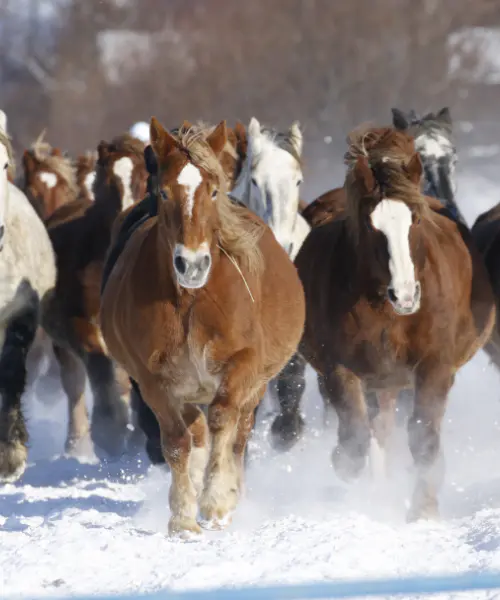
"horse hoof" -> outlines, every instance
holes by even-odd
[[[27,456],[27,448],[20,441],[10,442],[0,441],[0,481],[7,483],[17,481],[23,474],[26,468]]]
[[[198,541],[204,536],[201,528],[195,520],[191,520],[174,517],[172,517],[169,522],[169,527],[168,529],[170,538],[178,539],[184,541]]]
[[[78,438],[72,437],[68,438],[65,445],[65,453],[68,457],[77,459],[90,464],[94,464],[98,463],[98,459],[95,453],[93,444],[89,434],[83,436]]]
[[[108,417],[93,419],[91,430],[91,436],[94,446],[105,452],[112,457],[117,457],[123,455],[126,450],[129,431],[126,424],[123,423],[121,419]]]
[[[358,478],[365,467],[366,459],[364,456],[359,456],[353,457],[348,455],[341,447],[337,446],[332,453],[332,462],[336,473],[339,478],[348,483],[352,482]]]
[[[271,438],[270,436],[271,445],[274,449],[281,452],[285,452],[291,449],[296,443],[302,437],[305,423],[300,414],[296,414],[294,415],[278,415],[272,424],[271,429]]]
[[[203,529],[210,531],[221,531],[227,528],[231,524],[232,520],[232,515],[233,514],[229,513],[224,516],[213,516],[210,518],[200,518],[199,523]]]
[[[438,507],[436,502],[436,504],[430,504],[423,506],[412,506],[407,514],[406,521],[408,524],[426,520],[431,521],[438,521],[440,518],[439,511]]]

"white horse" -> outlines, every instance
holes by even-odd
[[[238,178],[230,195],[244,204],[259,216],[269,225],[278,241],[293,260],[311,229],[299,212],[299,190],[302,179],[301,157],[303,144],[302,134],[298,123],[293,123],[287,133],[281,133],[269,128],[262,127],[256,118],[251,118],[247,131],[248,145],[247,155]]]
[[[37,352],[37,344],[43,344],[43,336],[37,336],[39,322],[40,302],[48,291],[54,287],[56,278],[55,256],[45,227],[26,197],[17,187],[8,181],[7,171],[14,168],[12,150],[7,130],[7,119],[5,113],[0,112],[0,330],[0,480],[11,481],[19,479],[26,467],[28,436],[20,399],[25,391],[28,354],[33,364],[44,352]]]

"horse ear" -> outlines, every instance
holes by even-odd
[[[248,132],[249,136],[253,138],[257,138],[260,136],[261,132],[261,127],[259,121],[254,117],[252,117],[249,124],[248,128]]]
[[[447,125],[452,125],[452,119],[449,107],[444,107],[438,112],[437,116],[437,120]]]
[[[30,151],[29,150],[25,150],[23,154],[22,161],[25,172],[26,176],[27,175],[34,172],[36,168],[36,165],[33,157]]]
[[[156,156],[152,147],[149,144],[144,151],[144,156],[146,168],[150,175],[157,175],[158,170],[158,166]]]
[[[219,123],[219,124],[212,132],[207,138],[207,143],[217,157],[221,154],[228,140],[226,121],[224,120]]]
[[[356,161],[354,168],[355,177],[364,187],[365,191],[369,193],[373,191],[376,186],[376,182],[375,177],[372,170],[369,165],[368,160],[366,156],[359,156]]]
[[[245,127],[242,122],[238,121],[237,120],[234,130],[237,140],[237,148],[238,152],[242,155],[247,155],[248,143],[247,133]]]
[[[7,133],[7,117],[5,112],[1,110],[0,111],[0,131],[4,132],[2,133]]]
[[[172,136],[163,126],[156,117],[152,116],[150,124],[150,135],[151,145],[154,151],[157,156],[167,156],[177,144],[176,140]]]
[[[397,108],[392,108],[393,126],[397,129],[401,131],[405,131],[409,126],[409,121],[407,117],[404,112]]]
[[[416,185],[420,185],[421,180],[423,172],[423,167],[422,162],[420,156],[417,151],[412,157],[406,167],[410,181]]]
[[[302,152],[303,144],[303,138],[302,133],[300,129],[300,125],[298,121],[295,121],[291,126],[289,130],[289,135],[293,146],[298,155],[301,156]]]
[[[102,139],[97,148],[98,156],[98,162],[102,165],[103,165],[110,154],[109,145],[106,141],[103,140]]]
[[[192,125],[188,120],[184,120],[182,124],[181,129],[186,130],[187,130],[191,129]]]

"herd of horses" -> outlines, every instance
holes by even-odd
[[[307,363],[315,369],[325,406],[334,408],[338,418],[338,441],[331,458],[336,471],[345,481],[357,477],[368,463],[385,476],[384,451],[395,422],[396,402],[412,404],[408,422],[409,445],[417,471],[408,520],[436,517],[444,467],[439,431],[456,371],[482,347],[500,369],[500,336],[496,313],[500,290],[500,205],[483,214],[470,230],[457,207],[455,173],[457,157],[450,111],[446,108],[424,116],[392,109],[392,127],[361,126],[347,136],[344,184],[306,205],[301,199],[303,138],[297,122],[284,133],[263,126],[253,117],[247,127],[185,123],[169,131],[153,116],[148,145],[125,133],[74,160],[39,137],[22,156],[22,173],[17,178],[5,113],[0,113],[0,157],[4,166],[0,187],[0,479],[13,482],[23,474],[27,459],[28,435],[21,400],[26,390],[58,377],[68,400],[69,413],[66,452],[76,457],[101,452],[114,457],[145,443],[152,463],[166,462],[171,472],[169,533],[184,538],[227,525],[242,493],[247,443],[259,404],[268,386],[280,409],[271,426],[270,437],[273,446],[286,451],[300,439],[305,425],[300,411]],[[90,420],[84,394],[88,377],[94,401]]]

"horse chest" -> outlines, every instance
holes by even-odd
[[[211,404],[220,385],[221,375],[214,372],[207,344],[201,349],[195,348],[187,342],[180,352],[171,358],[164,371],[164,377],[169,394],[181,403]]]
[[[340,345],[343,354],[341,362],[358,375],[375,386],[385,388],[388,385],[406,385],[411,377],[411,368],[409,364],[408,350],[404,328],[400,327],[394,323],[388,322],[385,326],[368,318],[354,315],[346,321]]]

